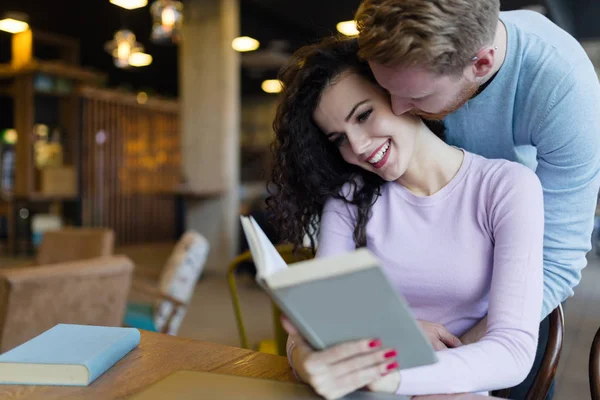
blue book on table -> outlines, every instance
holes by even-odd
[[[59,324],[25,343],[5,353],[0,356],[0,384],[51,385],[80,386],[87,386],[138,345],[140,341],[140,331],[134,328],[109,327],[81,325]]]

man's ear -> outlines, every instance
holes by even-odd
[[[479,51],[476,57],[474,57],[472,65],[472,72],[475,77],[480,78],[488,75],[493,68],[494,64],[495,55],[495,49],[492,47],[486,48]]]

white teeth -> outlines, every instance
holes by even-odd
[[[389,140],[372,158],[368,160],[369,163],[374,164],[375,164],[381,161],[384,156],[390,145],[390,144]]]

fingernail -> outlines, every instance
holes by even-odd
[[[384,354],[384,358],[387,359],[392,358],[397,356],[397,352],[394,350],[390,350],[392,351],[389,351]]]
[[[369,344],[370,349],[371,348],[375,348],[381,346],[381,344],[382,344],[380,339],[374,339],[376,340],[372,340]]]
[[[398,368],[399,364],[396,362],[394,362],[390,364],[387,367],[388,372],[390,370],[392,370]]]

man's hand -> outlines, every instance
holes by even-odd
[[[453,348],[461,346],[462,344],[461,340],[447,330],[443,325],[435,323],[419,320],[419,323],[429,339],[435,351],[437,351],[449,348]]]
[[[471,344],[479,341],[485,335],[487,328],[487,316],[486,316],[472,328],[460,337],[462,343],[467,344]]]

